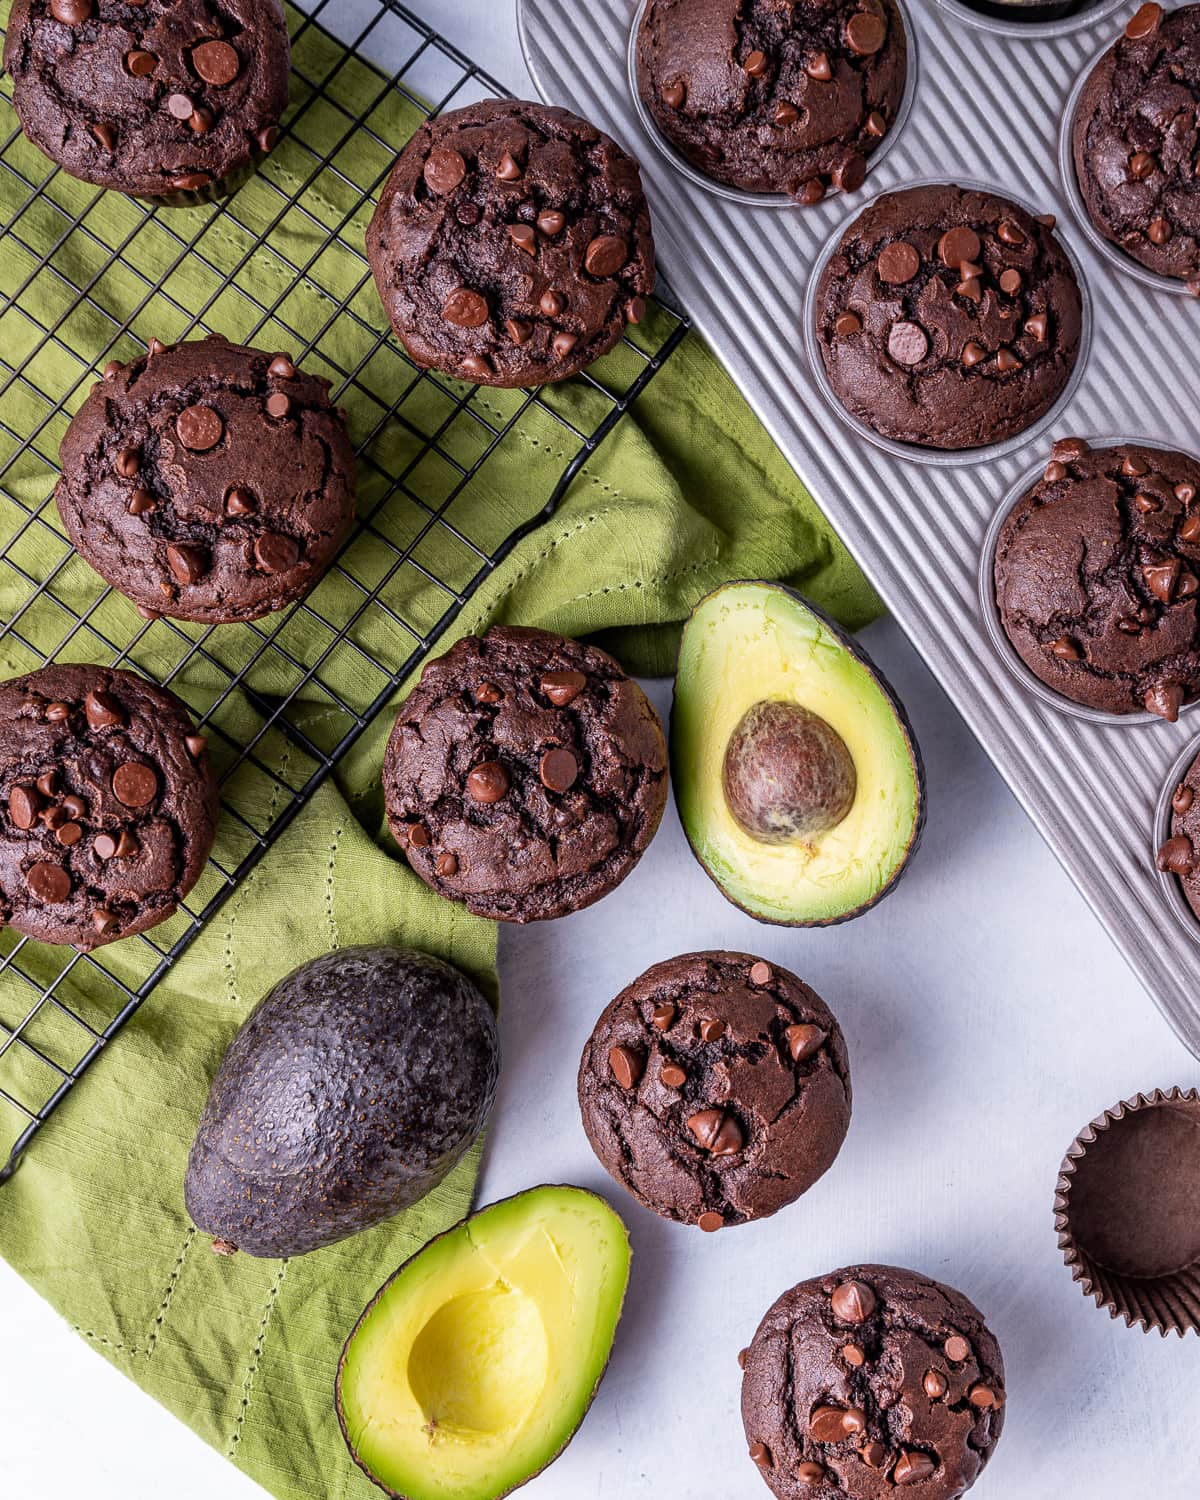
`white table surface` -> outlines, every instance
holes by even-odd
[[[859,921],[821,933],[757,925],[722,899],[689,854],[672,809],[640,868],[601,905],[560,922],[501,934],[504,1071],[480,1193],[483,1202],[543,1181],[571,1181],[608,1193],[629,1224],[635,1252],[632,1285],[612,1364],[591,1413],[565,1455],[524,1491],[533,1500],[655,1496],[662,1500],[762,1500],[768,1493],[744,1452],[736,1355],[775,1296],[794,1282],[858,1259],[909,1265],[958,1285],[981,1306],[1004,1347],[1010,1396],[1004,1438],[973,1494],[984,1500],[1193,1500],[1200,1489],[1200,1338],[1162,1340],[1112,1322],[1081,1295],[1060,1260],[1050,1214],[1058,1164],[1075,1131],[1104,1107],[1141,1089],[1200,1082],[1200,1064],[1179,1045],[896,627],[882,622],[864,638],[909,708],[928,764],[929,821],[920,853],[895,894]],[[612,1185],[590,1152],[578,1121],[573,1079],[582,1044],[603,1004],[652,961],[705,946],[744,949],[796,969],[838,1013],[850,1045],[856,1110],[846,1145],[830,1173],[800,1202],[766,1222],[710,1237],[656,1219]],[[217,1500],[252,1500],[263,1493],[89,1350],[0,1262],[0,1494],[22,1500]],[[412,0],[408,2],[514,91],[532,91],[517,46],[511,0]],[[649,688],[665,719],[670,695],[662,683]],[[312,1500],[326,1492],[314,1473]]]

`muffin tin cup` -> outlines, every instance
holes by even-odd
[[[988,526],[981,548],[978,571],[978,589],[981,614],[990,640],[997,655],[1026,690],[1047,706],[1075,718],[1095,724],[1120,728],[1165,723],[1160,716],[1145,710],[1124,714],[1098,709],[1076,702],[1047,684],[1032,671],[1018,652],[1004,629],[995,595],[994,578],[995,555],[1000,532],[1012,509],[1041,478],[1051,456],[1048,451],[1010,487]],[[1180,453],[1200,463],[1200,454],[1167,439],[1142,435],[1092,435],[1071,433],[1095,448],[1108,448],[1128,442]],[[1180,719],[1193,712],[1200,705],[1198,701],[1180,707]]]
[[[1071,15],[1040,21],[1028,21],[980,12],[959,0],[933,0],[939,9],[965,24],[993,34],[1015,39],[1035,41],[1064,36],[1097,23],[1117,11],[1128,7],[1130,0],[1102,0]],[[1013,5],[1014,12],[1021,7]]]
[[[1200,753],[1200,734],[1191,739],[1176,758],[1170,767],[1156,803],[1152,828],[1152,843],[1149,853],[1150,862],[1165,902],[1182,928],[1194,943],[1200,944],[1200,918],[1193,912],[1184,895],[1179,876],[1157,869],[1157,852],[1171,836],[1172,802],[1173,794]]]
[[[686,157],[662,131],[640,95],[637,74],[637,39],[643,17],[651,0],[640,0],[633,18],[627,48],[627,74],[632,104],[644,133],[676,172],[695,185],[715,195],[744,206],[805,211],[805,207],[789,194],[760,192],[741,189],[710,177]],[[895,120],[879,146],[867,158],[867,177],[885,158],[901,135],[910,115],[917,88],[920,64],[918,36],[906,0],[895,0],[908,39],[908,51],[905,87]]]
[[[1093,321],[1091,296],[1083,268],[1069,241],[1055,230],[1079,288],[1081,303],[1081,328],[1078,354],[1068,382],[1050,408],[1027,427],[1001,442],[967,449],[941,449],[902,442],[880,434],[848,410],[831,387],[819,346],[816,323],[818,289],[825,269],[850,225],[884,196],[917,188],[951,185],[982,192],[1010,201],[1035,216],[1044,211],[1004,187],[967,177],[937,177],[912,180],[884,189],[857,207],[838,224],[821,249],[809,277],[802,314],[802,336],[816,383],[826,401],[841,420],[867,442],[895,457],[937,467],[980,465],[993,462],[1028,445],[1060,419],[1082,381],[1091,350]]]
[[[1061,182],[1073,215],[1095,251],[1122,275],[1130,276],[1151,289],[1175,296],[1193,297],[1183,279],[1165,276],[1146,267],[1105,236],[1093,222],[1083,197],[1075,167],[1072,137],[1075,116],[1081,94],[1093,70],[1116,38],[1109,36],[1080,72],[1072,87],[1060,122],[1058,148]]]
[[[1196,1254],[1195,1224],[1200,1204],[1200,1146],[1200,1093],[1175,1087],[1138,1094],[1104,1111],[1079,1133],[1065,1155],[1056,1186],[1054,1221],[1064,1259],[1081,1290],[1114,1318],[1148,1332],[1200,1332],[1200,1255]]]

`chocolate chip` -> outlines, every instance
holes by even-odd
[[[1142,566],[1141,572],[1147,588],[1156,599],[1165,604],[1170,603],[1180,574],[1181,564],[1177,557],[1163,563]]]
[[[102,861],[106,861],[114,856],[116,851],[116,842],[109,833],[101,833],[94,839],[92,847],[95,854]]]
[[[487,761],[473,767],[468,774],[466,780],[466,789],[468,794],[474,801],[484,804],[491,804],[500,800],[507,792],[511,784],[509,774],[503,765],[496,761]]]
[[[623,1045],[619,1045],[609,1049],[608,1060],[610,1071],[620,1087],[627,1090],[634,1088],[642,1075],[645,1063],[644,1055],[633,1048]]]
[[[586,675],[576,671],[550,671],[543,674],[539,684],[540,690],[555,706],[565,707],[575,700],[587,685]]]
[[[904,1450],[892,1470],[892,1482],[899,1487],[922,1482],[935,1472],[935,1464],[929,1456],[922,1452],[914,1450]]]
[[[714,1156],[734,1155],[744,1146],[744,1136],[736,1121],[719,1108],[711,1108],[696,1112],[686,1120],[687,1127],[701,1148]]]
[[[843,312],[836,320],[834,326],[835,333],[843,337],[851,336],[861,331],[862,325],[861,319],[854,312]]]
[[[1056,658],[1066,661],[1077,661],[1082,658],[1082,654],[1076,642],[1066,635],[1055,640],[1050,647],[1051,652]]]
[[[870,12],[860,12],[849,19],[846,28],[846,40],[852,51],[861,56],[869,56],[875,54],[883,47],[886,36],[886,25],[882,17]]]
[[[759,960],[752,964],[748,976],[751,984],[762,986],[768,984],[772,978],[772,969],[765,961]]]
[[[185,408],[176,419],[176,429],[180,440],[190,451],[203,452],[211,450],[221,439],[224,427],[220,414],[211,407],[203,404],[197,404]]]
[[[1141,477],[1147,473],[1149,467],[1146,461],[1133,454],[1127,454],[1122,461],[1121,468],[1121,474],[1130,477]]]
[[[941,1372],[931,1369],[924,1374],[922,1385],[925,1393],[931,1400],[939,1400],[945,1395],[948,1388],[948,1382],[946,1378]]]
[[[587,270],[591,275],[602,278],[615,276],[625,264],[629,257],[629,249],[626,240],[619,236],[605,234],[593,238],[589,243],[585,252],[584,263]]]
[[[543,785],[549,790],[556,793],[566,792],[575,782],[579,773],[578,762],[572,752],[563,748],[556,747],[545,752],[541,757],[539,763],[539,777]]]
[[[955,287],[956,294],[970,300],[978,302],[981,298],[982,294],[981,282],[979,276],[972,276],[963,279]]]
[[[103,372],[103,379],[106,381],[112,381],[123,371],[124,367],[120,362],[114,359],[107,362],[104,367]]]
[[[919,363],[927,355],[929,348],[928,336],[919,324],[909,321],[901,321],[892,325],[888,339],[888,354],[896,363],[910,367]]]
[[[277,142],[280,136],[280,131],[277,125],[270,125],[259,130],[255,138],[258,148],[263,152],[269,152]]]
[[[826,1476],[826,1470],[819,1464],[812,1461],[804,1461],[797,1466],[796,1473],[797,1479],[802,1483],[808,1486],[814,1486],[822,1482]]]
[[[968,1341],[960,1335],[955,1334],[948,1337],[945,1341],[943,1347],[947,1358],[954,1362],[960,1363],[965,1361],[970,1357],[971,1347]]]
[[[158,779],[154,770],[144,763],[130,761],[118,766],[112,777],[112,787],[117,800],[127,807],[140,808],[150,803],[158,791]]]
[[[940,258],[947,267],[955,269],[965,261],[974,262],[979,257],[982,247],[978,234],[968,226],[957,226],[943,233],[938,242],[938,253]]]
[[[435,873],[442,878],[450,878],[458,872],[458,860],[455,854],[445,850],[437,856],[435,863]]]
[[[87,815],[88,805],[82,797],[74,794],[65,797],[61,806],[71,819],[80,819]]]
[[[1046,313],[1042,312],[1031,317],[1024,323],[1024,331],[1041,344],[1046,341],[1048,333],[1048,318]]]
[[[176,119],[182,122],[189,119],[194,109],[194,102],[189,96],[181,93],[172,93],[167,97],[166,106],[169,113]]]
[[[60,805],[44,809],[40,815],[42,821],[50,831],[55,831],[68,819],[68,815]]]
[[[844,1362],[852,1368],[860,1368],[865,1364],[866,1356],[862,1347],[854,1343],[848,1343],[842,1347],[840,1354]]]
[[[753,1441],[749,1447],[749,1456],[753,1462],[761,1468],[769,1468],[773,1466],[772,1454],[768,1446],[760,1441]]]
[[[215,118],[211,110],[204,106],[198,106],[189,119],[188,123],[193,132],[199,135],[205,134],[212,128]]]
[[[12,788],[9,795],[9,812],[14,824],[19,830],[28,831],[36,824],[41,805],[39,796],[35,790],[27,786],[17,785]]]
[[[520,180],[523,176],[523,171],[519,164],[507,150],[502,154],[496,169],[496,176],[502,181],[510,183]]]
[[[167,352],[168,346],[156,337],[152,336],[149,341],[147,347],[148,356],[153,357]]]
[[[494,705],[502,700],[503,695],[500,689],[490,682],[481,682],[475,688],[474,695],[477,702],[489,705]]]
[[[665,84],[661,92],[663,101],[669,108],[678,109],[684,104],[686,97],[686,87],[682,81],[676,80]]]
[[[745,1370],[748,1355],[749,1351],[748,1348],[743,1348],[738,1352],[737,1361],[740,1369]]]
[[[847,193],[853,192],[863,185],[866,175],[866,160],[859,152],[848,152],[834,164],[831,174],[831,181],[838,190]]]
[[[1024,232],[1017,224],[1010,220],[1002,220],[996,229],[997,238],[1004,244],[1011,247],[1018,247],[1026,243],[1027,237]]]
[[[50,797],[56,794],[58,786],[58,773],[54,770],[40,774],[36,781],[37,789],[43,796]]]
[[[1182,505],[1188,506],[1195,499],[1197,491],[1195,485],[1191,483],[1182,483],[1175,486],[1173,492]]]
[[[999,284],[1001,291],[1008,295],[1016,295],[1022,287],[1022,277],[1020,271],[1014,268],[1006,268],[999,277]]]
[[[863,1414],[854,1408],[848,1409],[828,1405],[817,1407],[810,1416],[808,1430],[810,1438],[814,1441],[826,1444],[833,1444],[841,1441],[847,1436],[862,1430],[865,1425]]]
[[[468,378],[475,381],[485,381],[492,375],[492,368],[485,357],[474,355],[464,357],[461,363],[461,372]]]
[[[210,185],[212,180],[209,174],[198,172],[180,176],[173,179],[170,185],[177,190],[186,191],[197,191]]]
[[[754,78],[761,78],[766,74],[768,67],[767,57],[763,51],[756,49],[748,54],[743,63],[743,68],[748,75]]]
[[[880,254],[877,261],[877,271],[881,280],[890,285],[902,285],[913,279],[919,271],[921,262],[920,256],[916,249],[906,241],[898,240],[886,246]]]
[[[1152,175],[1155,169],[1155,161],[1152,155],[1144,151],[1138,151],[1131,156],[1129,162],[1129,169],[1131,177],[1136,181],[1142,181]]]
[[[210,559],[207,552],[201,547],[189,544],[169,544],[166,549],[166,559],[171,572],[178,583],[185,586],[194,584],[207,573]]]
[[[70,847],[79,842],[82,836],[82,829],[78,822],[68,821],[59,826],[55,834],[57,842],[65,847]]]
[[[537,247],[537,236],[533,227],[526,224],[510,225],[508,231],[511,240],[517,248],[532,256],[536,255]]]
[[[488,305],[484,297],[470,288],[460,287],[451,293],[442,308],[442,316],[444,320],[460,328],[474,328],[482,326],[487,320],[489,314]]]
[[[72,26],[80,24],[91,16],[92,12],[91,0],[51,0],[50,9],[53,18],[65,25]]]
[[[107,936],[117,927],[117,920],[114,914],[103,908],[98,908],[92,914],[92,922],[95,930],[99,936]]]
[[[1173,811],[1180,815],[1184,815],[1190,811],[1194,803],[1195,795],[1193,788],[1185,784],[1180,784],[1174,792],[1171,803]]]
[[[860,1445],[858,1451],[859,1457],[868,1468],[879,1470],[883,1466],[887,1456],[887,1451],[882,1443],[877,1440],[865,1440]]]
[[[48,705],[45,711],[46,721],[52,723],[60,723],[69,718],[70,708],[68,704],[57,700]]]
[[[1056,483],[1061,481],[1066,477],[1067,471],[1065,464],[1057,459],[1051,459],[1047,464],[1043,472],[1043,480],[1048,483]]]
[[[1140,6],[1126,24],[1124,36],[1131,40],[1140,40],[1157,30],[1161,23],[1163,15],[1163,7],[1156,3],[1147,3]]]
[[[827,1039],[827,1033],[817,1026],[805,1022],[787,1027],[784,1033],[792,1060],[797,1063],[806,1061],[813,1057]]]
[[[998,1407],[1001,1403],[1000,1399],[995,1391],[985,1384],[980,1383],[971,1387],[968,1393],[968,1400],[974,1406],[982,1410]]]
[[[185,744],[188,752],[194,760],[199,760],[207,748],[207,737],[200,734],[192,734],[185,737]]]
[[[800,194],[800,202],[807,206],[812,206],[824,199],[826,188],[821,178],[811,178],[804,184]]]
[[[296,564],[300,556],[300,543],[289,535],[267,531],[261,534],[255,541],[253,550],[256,563],[259,569],[268,574],[277,574],[285,572]]]
[[[1200,513],[1187,517],[1180,526],[1178,534],[1180,539],[1186,543],[1193,543],[1200,539]]]
[[[505,330],[514,344],[522,345],[532,336],[533,324],[527,320],[510,318],[505,321]]]
[[[225,87],[236,79],[240,71],[240,59],[236,50],[230,43],[220,40],[211,40],[194,47],[191,53],[192,64],[200,78],[214,87]]]
[[[970,341],[964,345],[961,358],[962,363],[966,368],[970,368],[987,358],[987,352],[981,345],[974,341]]]
[[[126,508],[128,513],[136,517],[151,511],[156,508],[156,501],[154,495],[144,488],[138,487],[131,494]]]
[[[224,505],[225,513],[233,517],[240,517],[254,513],[257,507],[257,502],[253,491],[244,486],[233,486],[226,493]]]
[[[118,701],[110,694],[102,690],[93,690],[88,693],[84,702],[85,717],[90,728],[94,730],[121,724],[124,716]]]
[[[49,862],[39,861],[31,866],[26,875],[26,884],[31,893],[41,901],[51,904],[61,903],[67,899],[71,890],[71,882],[67,871],[60,866]]]
[[[868,134],[877,138],[881,137],[886,133],[887,123],[883,114],[876,109],[869,114],[865,123],[865,129]]]
[[[557,317],[565,310],[565,300],[562,295],[550,288],[542,296],[539,303],[540,310],[546,317]]]
[[[277,379],[293,379],[296,374],[296,367],[290,358],[283,354],[276,354],[272,359],[268,367],[268,375]]]
[[[996,361],[997,369],[1003,373],[1011,373],[1023,368],[1023,362],[1007,347],[1002,346],[997,352]]]
[[[1156,858],[1156,866],[1159,871],[1171,873],[1180,876],[1187,876],[1194,872],[1195,866],[1194,850],[1190,839],[1182,835],[1177,835],[1167,840],[1159,849]]]
[[[1172,236],[1172,227],[1169,220],[1164,217],[1160,216],[1152,220],[1147,231],[1149,239],[1156,245],[1164,245]]]
[[[704,1018],[699,1021],[698,1030],[700,1038],[707,1043],[713,1043],[717,1041],[724,1035],[726,1028],[725,1023],[718,1018]]]
[[[1145,694],[1144,705],[1147,710],[1172,723],[1176,722],[1184,697],[1184,689],[1180,683],[1169,679],[1153,685]]]
[[[415,822],[405,826],[407,846],[421,848],[428,847],[431,842],[431,836],[429,830],[423,823]]]
[[[677,1007],[672,1002],[664,1002],[655,1006],[652,1013],[651,1020],[656,1029],[664,1032],[670,1028],[677,1016]]]
[[[423,178],[430,191],[440,195],[448,194],[460,185],[466,176],[467,166],[465,159],[458,151],[442,146],[436,146],[431,149],[423,168]]]
[[[127,830],[123,829],[120,833],[115,851],[116,857],[122,858],[131,857],[139,852],[140,845],[137,839]]]
[[[106,151],[110,153],[114,150],[118,138],[116,128],[110,122],[98,122],[90,126],[90,132],[99,145]]]
[[[799,110],[791,103],[787,101],[780,101],[776,104],[772,117],[772,122],[775,127],[785,129],[795,124],[800,118]]]
[[[556,335],[552,341],[552,348],[555,355],[560,358],[564,358],[572,352],[578,340],[578,336],[572,333],[563,332]]]
[[[276,419],[281,419],[287,416],[291,409],[291,400],[287,394],[280,391],[270,393],[265,402],[265,409],[268,415]]]
[[[125,447],[118,451],[114,460],[114,470],[120,477],[131,478],[138,474],[140,466],[140,450],[136,447]]]
[[[682,1089],[687,1077],[685,1070],[679,1065],[672,1063],[667,1063],[661,1067],[659,1076],[663,1085],[674,1090]]]
[[[537,217],[537,227],[540,232],[549,238],[555,237],[562,232],[566,222],[565,214],[557,210],[543,210]]]
[[[708,1210],[701,1213],[696,1221],[698,1226],[704,1233],[713,1233],[724,1227],[724,1218],[721,1213],[713,1210]]]
[[[877,1299],[872,1289],[864,1283],[853,1279],[840,1284],[835,1288],[830,1297],[831,1309],[835,1317],[844,1322],[859,1324],[871,1316],[877,1304]]]
[[[1035,215],[1035,221],[1040,225],[1050,230],[1054,229],[1058,220],[1054,213],[1044,213]]]

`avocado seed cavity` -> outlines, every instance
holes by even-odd
[[[729,811],[739,826],[752,838],[767,844],[808,842],[842,822],[853,804],[857,786],[855,764],[845,743],[830,723],[798,704],[766,699],[751,706],[741,719],[727,745],[723,765],[723,788]]]

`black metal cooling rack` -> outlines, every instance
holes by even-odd
[[[396,152],[423,117],[506,90],[395,0],[320,0],[309,13],[288,9],[293,45],[292,101],[281,140],[255,177],[222,205],[160,210],[74,182],[22,138],[5,84],[0,96],[0,596],[8,606],[0,637],[8,672],[28,671],[53,659],[125,664],[172,687],[192,708],[209,738],[223,793],[218,842],[203,876],[173,919],[150,932],[86,954],[0,932],[0,1183],[10,1176],[24,1148],[238,884],[260,860],[476,590],[526,534],[550,517],[575,478],[686,334],[686,320],[660,302],[608,357],[562,386],[512,392],[478,388],[415,369],[386,329],[362,250],[364,228]],[[106,361],[134,357],[154,335],[168,342],[209,332],[288,352],[333,381],[359,455],[359,521],[332,570],[306,601],[255,625],[207,627],[144,619],[92,573],[67,544],[52,498],[59,439]],[[552,460],[542,483],[525,458],[532,450]]]

